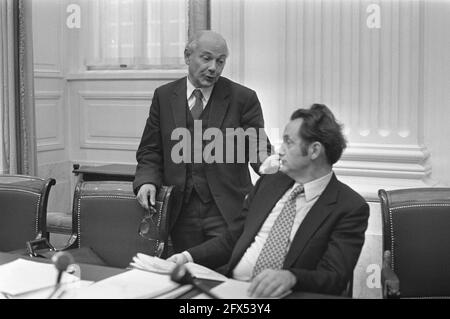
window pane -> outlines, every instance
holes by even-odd
[[[188,0],[89,0],[90,17],[88,34],[90,42],[87,63],[87,67],[117,67],[124,64],[128,67],[179,67],[185,64],[183,54],[187,36],[188,23],[187,19]]]

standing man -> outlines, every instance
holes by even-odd
[[[139,202],[146,209],[155,203],[156,190],[161,185],[176,185],[169,217],[169,231],[175,252],[180,252],[221,234],[227,229],[241,212],[242,202],[252,188],[248,164],[257,172],[261,162],[270,154],[271,146],[263,132],[264,122],[261,106],[255,92],[221,76],[228,54],[227,44],[221,35],[211,31],[201,31],[194,35],[185,48],[185,61],[188,66],[188,76],[162,86],[155,90],[149,114],[136,156],[138,162],[133,187]],[[223,153],[224,157],[213,162],[205,161],[203,154],[207,143],[203,138],[199,148],[194,140],[207,130],[213,128],[227,136],[227,129],[255,130],[259,134],[245,137],[245,142],[234,144],[232,150],[228,149],[229,143],[220,143],[219,139],[212,141],[223,148],[215,150],[217,155]],[[184,129],[192,139],[178,140],[179,136],[173,136],[174,130]],[[244,161],[237,161],[235,155],[244,152]],[[252,151],[257,153],[256,160],[251,163]],[[172,151],[181,144],[181,154]],[[251,150],[249,144],[257,145],[257,149]],[[254,144],[250,143],[250,139],[257,140]],[[182,161],[175,155],[181,155]]]
[[[263,175],[245,201],[243,210],[246,217],[244,226],[227,231],[224,235],[172,256],[168,259],[179,264],[191,261],[213,268],[225,265],[224,273],[235,279],[252,282],[249,289],[249,295],[257,297],[275,297],[292,290],[306,291],[328,294],[341,294],[350,282],[363,245],[369,217],[369,207],[363,198],[349,187],[338,180],[333,172],[332,167],[339,159],[346,145],[340,126],[329,109],[325,105],[315,104],[309,109],[299,109],[292,114],[290,122],[286,126],[280,151],[280,172],[270,175]]]

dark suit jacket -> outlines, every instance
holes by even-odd
[[[297,278],[297,283],[294,289],[298,290],[332,294],[339,294],[343,292],[352,275],[363,245],[369,216],[369,207],[363,198],[344,183],[340,183],[334,175],[322,194],[306,216],[299,228],[293,240],[284,262],[283,269],[289,269]],[[211,240],[188,250],[195,262],[206,265],[211,268],[215,268],[227,263],[224,272],[228,277],[253,241],[257,233],[276,203],[289,188],[293,186],[294,181],[283,173],[278,173],[273,175],[266,175],[260,178],[244,204],[244,213],[239,222],[235,223],[236,227],[222,236]]]
[[[149,114],[136,157],[138,163],[133,187],[136,193],[140,186],[147,183],[151,183],[157,185],[175,185],[171,214],[169,218],[170,227],[172,227],[180,211],[186,180],[186,163],[174,163],[171,158],[172,147],[177,144],[180,140],[171,140],[171,134],[175,128],[186,128],[187,123],[186,114],[187,99],[186,94],[186,77],[178,80],[159,87],[155,90]],[[264,127],[263,115],[259,101],[255,92],[225,78],[221,77],[216,83],[210,98],[211,103],[208,121],[208,128],[218,128],[224,132],[226,128],[254,128],[258,129]],[[253,186],[248,168],[248,163],[227,163],[213,163],[205,166],[205,175],[214,200],[227,223],[229,224],[242,212],[242,205],[245,195],[249,193]],[[257,172],[260,162],[251,164]],[[268,148],[262,152],[270,153],[271,146],[268,142]]]

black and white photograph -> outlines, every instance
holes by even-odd
[[[266,317],[281,315],[280,299],[353,299],[450,298],[450,0],[0,0],[0,305],[10,299],[123,299],[176,299],[170,313],[182,317],[232,317],[245,314]]]

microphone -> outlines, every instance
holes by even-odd
[[[56,253],[52,258],[53,263],[58,271],[57,279],[55,287],[53,291],[47,299],[51,299],[55,294],[59,288],[61,284],[61,282],[62,274],[67,270],[68,266],[74,263],[74,259],[70,253],[61,251],[61,252]]]
[[[219,299],[217,296],[210,292],[208,288],[206,287],[201,283],[194,279],[192,275],[188,270],[185,265],[177,265],[172,272],[170,277],[172,281],[184,285],[190,284],[211,298],[215,299]]]

